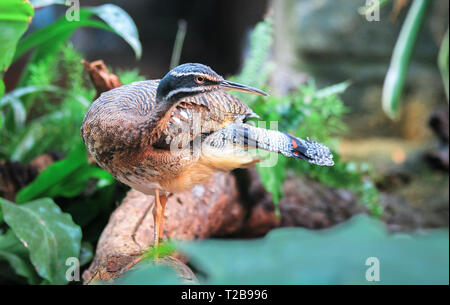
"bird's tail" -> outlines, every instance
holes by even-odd
[[[293,157],[306,160],[311,163],[323,166],[334,166],[333,156],[328,147],[315,141],[301,139],[285,133],[256,127],[246,124],[231,124],[214,133],[209,139],[212,145],[219,148],[226,143],[231,143],[251,148],[257,148],[282,154],[289,157]]]

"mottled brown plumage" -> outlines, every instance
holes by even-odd
[[[165,185],[162,191],[173,192],[181,191],[178,182],[195,158],[187,149],[171,153],[167,141],[171,141],[178,136],[185,136],[184,143],[188,144],[196,135],[189,131],[194,124],[200,125],[204,134],[213,132],[233,122],[243,122],[247,117],[256,115],[249,108],[235,97],[222,90],[212,91],[182,98],[165,113],[155,120],[155,115],[160,109],[156,102],[156,89],[159,83],[158,79],[133,83],[105,92],[93,103],[85,117],[82,128],[82,136],[89,151],[99,164],[119,180],[147,194],[153,194],[153,189],[158,185]],[[201,182],[193,181],[189,182],[181,179],[187,189]]]

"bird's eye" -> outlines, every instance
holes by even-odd
[[[197,76],[195,79],[196,83],[201,84],[203,84],[205,82],[205,78],[201,76]]]

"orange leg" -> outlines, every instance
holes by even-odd
[[[164,214],[166,204],[167,200],[167,196],[165,195],[160,195],[159,191],[160,190],[156,189],[155,194],[155,202],[153,210],[154,226],[154,244],[153,242],[154,248],[158,246],[160,241],[162,241],[163,234]]]
[[[165,209],[167,201],[167,196],[165,195],[161,195],[160,198],[161,213],[160,218],[159,231],[158,238],[160,242],[162,241],[163,237],[163,233],[164,217]]]
[[[154,229],[154,242],[152,246],[157,247],[159,243],[159,235],[160,235],[159,231],[161,227],[160,222],[161,224],[161,219],[160,214],[161,216],[162,208],[160,198],[159,191],[157,188],[155,191],[155,203],[153,209]]]

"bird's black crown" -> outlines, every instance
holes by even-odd
[[[157,99],[166,101],[174,99],[179,99],[183,97],[193,95],[210,90],[211,90],[224,79],[209,67],[205,65],[197,63],[187,63],[178,66],[167,73],[160,81],[157,91]]]

